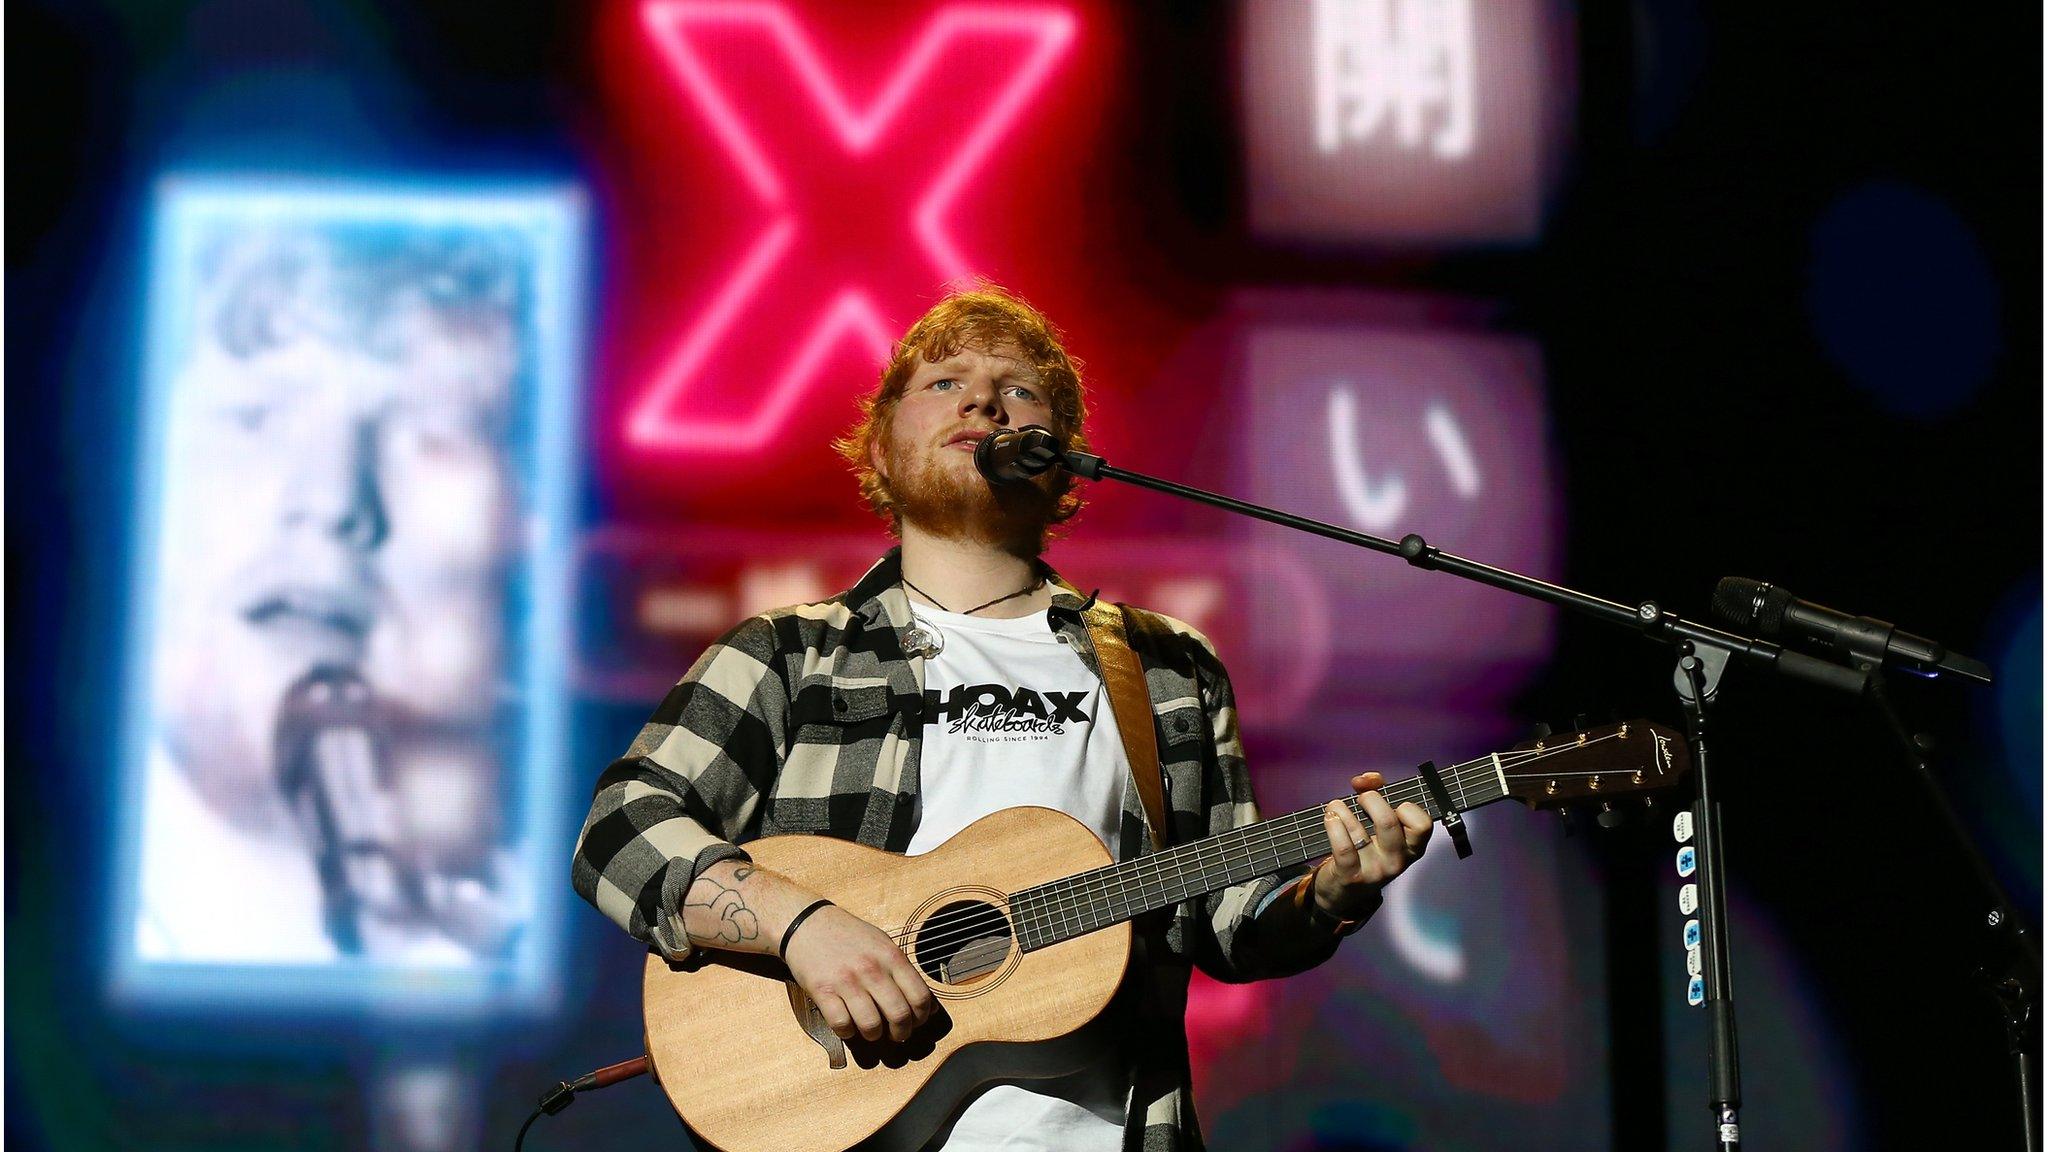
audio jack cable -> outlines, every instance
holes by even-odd
[[[543,1094],[534,1112],[525,1120],[515,1140],[514,1152],[522,1152],[524,1140],[529,1129],[540,1116],[558,1114],[572,1104],[578,1093],[604,1087],[651,1072],[650,1057],[643,1055],[635,1058],[595,1070],[572,1081],[560,1082]]]

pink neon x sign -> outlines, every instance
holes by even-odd
[[[973,267],[947,228],[945,216],[1067,50],[1075,35],[1075,18],[1065,9],[1038,5],[951,4],[927,22],[863,108],[850,98],[798,19],[785,4],[752,0],[649,0],[641,9],[643,26],[691,103],[702,115],[767,219],[703,312],[680,335],[626,421],[626,440],[638,447],[733,451],[757,450],[777,432],[841,342],[852,340],[878,363],[896,335],[877,300],[908,306],[928,299],[936,286],[972,275]],[[737,327],[750,321],[791,332],[791,346],[772,366],[742,415],[710,411],[697,400]]]

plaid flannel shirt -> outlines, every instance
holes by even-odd
[[[662,702],[626,752],[601,775],[573,860],[573,885],[601,912],[674,964],[696,965],[680,914],[684,896],[699,871],[722,859],[747,857],[740,844],[763,835],[826,834],[901,854],[915,829],[924,678],[923,660],[905,655],[900,639],[913,620],[900,580],[900,552],[892,549],[850,590],[824,602],[775,610],[743,621],[707,650]],[[1298,867],[1194,899],[1134,921],[1132,965],[1112,1011],[1124,1013],[1134,1036],[1125,1146],[1135,1152],[1186,1152],[1204,1147],[1192,1102],[1184,1017],[1191,964],[1220,981],[1241,982],[1302,972],[1333,955],[1338,941],[1317,933],[1258,933],[1253,919],[1268,895],[1303,871]],[[1127,628],[1151,697],[1173,844],[1217,834],[1260,819],[1243,757],[1230,681],[1211,644],[1196,630],[1168,616],[1126,608]],[[1101,675],[1081,612],[1087,601],[1055,575],[1049,621],[1097,676]],[[1138,793],[1127,778],[1121,819],[1121,856],[1127,860],[1154,850]]]

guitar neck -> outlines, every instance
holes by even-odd
[[[1323,806],[1316,806],[1148,855],[1011,893],[1010,905],[1020,947],[1032,951],[1325,855],[1330,847],[1323,821]],[[1509,797],[1499,754],[1440,769],[1444,789],[1460,812]],[[1391,805],[1415,802],[1435,821],[1444,817],[1418,777],[1385,786],[1381,791]],[[1354,795],[1345,800],[1370,834],[1374,827]]]

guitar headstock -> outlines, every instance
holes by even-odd
[[[1689,749],[1680,733],[1656,723],[1632,721],[1529,740],[1498,756],[1507,794],[1536,808],[1560,807],[1577,801],[1600,800],[1660,790],[1678,784],[1691,768]]]

